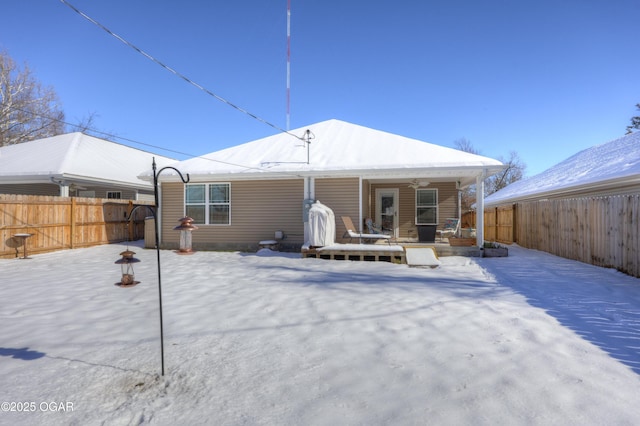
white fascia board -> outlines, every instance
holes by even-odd
[[[632,187],[637,184],[640,192],[640,176],[635,176],[631,178],[627,177],[613,179],[609,180],[559,188],[554,188],[549,190],[526,194],[521,196],[516,196],[502,199],[485,201],[485,206],[497,206],[525,201],[532,201],[553,198],[561,198],[564,196],[587,197],[589,192],[595,193],[600,192],[614,191],[626,187]]]
[[[190,175],[190,183],[198,182],[221,181],[256,180],[299,179],[308,177],[319,178],[345,178],[354,177],[366,179],[400,179],[433,178],[457,180],[464,178],[475,181],[475,178],[487,170],[489,176],[502,170],[507,166],[501,165],[492,166],[450,167],[421,168],[374,169],[324,170],[274,171],[254,172],[256,171]],[[159,182],[182,182],[177,174],[168,173],[157,177]]]
[[[31,184],[48,183],[52,183],[51,178],[58,180],[63,178],[61,174],[26,174],[24,175],[20,175],[0,176],[0,184]]]
[[[139,183],[105,179],[88,177],[84,176],[65,173],[43,173],[39,174],[20,175],[4,176],[0,176],[0,184],[46,184],[57,183],[61,181],[66,181],[70,183],[82,184],[84,183],[93,185],[108,186],[115,186],[123,188],[142,189],[147,190],[152,188],[153,184],[142,181]],[[52,179],[56,181],[52,183]]]
[[[133,182],[129,182],[114,180],[94,178],[83,176],[68,174],[63,174],[53,177],[57,180],[65,180],[79,184],[85,183],[94,185],[107,186],[114,186],[126,188],[141,189],[149,190],[153,188],[152,184],[142,181],[138,184]]]

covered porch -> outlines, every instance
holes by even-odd
[[[474,183],[478,188],[476,202],[478,206],[483,206],[484,179],[490,172],[486,169],[474,167],[443,171],[439,169],[423,170],[421,174],[409,173],[393,175],[373,173],[355,177],[333,178],[325,177],[319,178],[309,177],[305,179],[305,200],[311,204],[317,200],[335,212],[335,242],[341,244],[356,242],[347,232],[347,227],[341,218],[346,215],[355,227],[353,231],[361,233],[382,233],[390,236],[394,244],[437,244],[441,253],[466,252],[468,248],[452,247],[447,238],[440,238],[439,231],[443,230],[446,223],[452,219],[456,220],[457,228],[453,236],[457,237],[474,238],[473,245],[480,248],[485,240],[482,231],[483,218],[478,216],[477,228],[471,229],[469,224],[462,222],[461,199],[462,189]],[[309,232],[305,224],[305,242],[310,241]],[[367,222],[374,224],[374,228],[369,227]]]

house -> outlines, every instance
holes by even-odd
[[[612,141],[586,149],[572,156],[539,174],[513,183],[501,190],[485,198],[485,207],[495,206],[526,201],[594,196],[621,195],[640,192],[640,132],[636,132]]]
[[[153,157],[160,168],[176,161],[170,158],[161,156],[81,133],[75,132],[13,145],[0,147],[0,193],[7,194],[70,196],[140,200],[153,200],[154,189],[152,183],[138,178],[139,174],[151,166]]]
[[[272,239],[277,232],[284,236],[283,245],[293,249],[306,243],[306,211],[316,199],[333,210],[336,218],[349,215],[360,228],[368,216],[398,239],[418,239],[420,226],[441,227],[447,217],[459,217],[459,193],[461,189],[503,169],[503,164],[496,160],[337,120],[329,120],[173,164],[184,175],[189,174],[189,182],[185,185],[174,170],[167,169],[157,177],[161,188],[160,211],[160,244],[165,247],[177,247],[180,234],[173,230],[181,217],[190,216],[199,229],[193,232],[193,247],[203,249],[256,249],[258,241]],[[338,242],[345,231],[343,223],[335,223]],[[153,175],[147,172],[141,176],[149,181]]]
[[[511,240],[526,248],[534,249],[595,265],[614,268],[631,275],[640,277],[640,263],[637,258],[640,245],[640,133],[636,132],[604,144],[585,149],[537,175],[514,183],[484,199],[487,216],[491,210],[502,211],[501,217],[508,218],[510,223],[495,223],[496,229],[511,230]]]

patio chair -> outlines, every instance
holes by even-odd
[[[457,218],[450,218],[446,219],[442,230],[436,230],[436,234],[439,238],[441,242],[443,238],[449,238],[457,234],[459,226],[460,220]]]
[[[375,224],[371,218],[367,218],[366,220],[365,218],[365,224],[367,228],[369,234],[382,234],[386,235],[384,231],[379,227]]]
[[[357,231],[353,223],[352,219],[348,216],[341,216],[344,226],[345,224],[346,231],[343,236],[343,238],[349,238],[349,242],[351,243],[353,239],[363,240],[373,242],[380,240],[386,240],[390,244],[392,236],[379,233],[361,233]]]

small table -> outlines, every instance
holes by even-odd
[[[14,238],[18,238],[18,239],[22,240],[23,250],[23,255],[22,259],[29,259],[27,255],[27,245],[26,240],[30,237],[34,235],[34,234],[25,233],[21,233],[19,234],[14,234]]]

